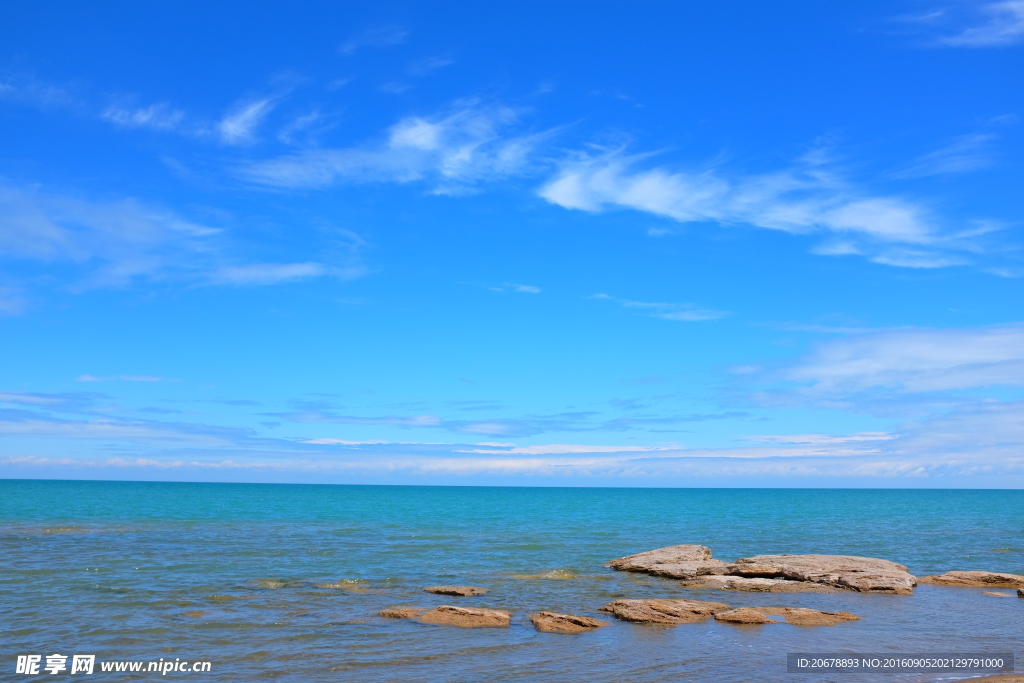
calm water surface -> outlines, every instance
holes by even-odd
[[[977,590],[920,586],[913,596],[842,594],[752,594],[682,589],[676,581],[604,569],[603,562],[627,554],[684,542],[709,545],[720,560],[767,553],[823,553],[884,557],[907,565],[916,576],[971,568],[1024,574],[1024,491],[489,488],[28,481],[0,480],[0,680],[35,680],[13,674],[16,654],[95,654],[99,660],[209,659],[212,672],[166,674],[199,681],[586,681],[590,683],[621,681],[936,681],[949,675],[786,674],[786,652],[1014,652],[1024,670],[1024,600],[990,598]],[[833,627],[799,628],[787,624],[739,628],[712,621],[666,628],[620,622],[579,636],[537,633],[526,616],[541,609],[609,618],[598,609],[614,598],[687,597],[744,606],[774,605],[851,611],[862,619]],[[384,607],[460,604],[510,610],[515,616],[509,629],[458,629],[376,617]],[[491,593],[477,598],[438,597],[420,590],[430,584],[487,585]],[[151,679],[155,674],[97,673],[97,680]]]

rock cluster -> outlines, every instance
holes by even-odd
[[[685,579],[685,586],[733,590],[775,592],[822,592],[853,591],[910,595],[917,582],[904,566],[884,559],[829,555],[762,555],[740,559],[733,563],[714,560],[708,547],[697,545],[679,545],[654,550],[613,560],[605,565],[619,570],[641,572],[664,577]]]
[[[560,633],[579,633],[607,625],[607,622],[581,616],[543,611],[529,616],[537,631]]]
[[[488,589],[483,587],[469,586],[429,586],[422,590],[432,593],[453,596],[479,596],[487,593]]]
[[[1014,574],[979,571],[951,571],[944,574],[921,577],[918,582],[923,583],[943,586],[964,587],[1005,588],[1024,588],[1024,576]]]

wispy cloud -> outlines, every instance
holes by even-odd
[[[162,103],[156,103],[147,107],[135,108],[112,105],[102,112],[101,118],[120,126],[132,128],[150,128],[160,130],[172,130],[178,127],[183,120],[185,115],[183,111]]]
[[[255,132],[265,117],[274,107],[276,98],[267,97],[239,102],[216,124],[216,129],[222,142],[231,145],[236,145],[249,143],[255,140]]]
[[[646,302],[615,298],[605,294],[594,294],[592,298],[610,301],[616,303],[625,308],[636,309],[646,312],[650,316],[669,320],[693,322],[719,319],[728,316],[728,312],[702,308],[690,303],[668,303]]]
[[[542,292],[541,288],[535,286],[519,284],[510,282],[506,282],[501,285],[496,287],[490,287],[491,290],[501,292],[508,291],[532,294],[539,294]]]
[[[95,376],[87,374],[83,374],[75,379],[80,382],[102,382],[119,380],[133,382],[160,382],[167,381],[166,378],[146,375],[122,375],[107,377]]]
[[[954,47],[982,48],[1007,46],[1024,42],[1024,0],[1004,0],[997,2],[982,3],[978,7],[978,12],[984,17],[980,22],[952,34],[936,39],[937,44]]]
[[[338,49],[339,53],[345,55],[351,55],[365,47],[390,47],[404,43],[410,33],[409,29],[396,25],[386,25],[369,28],[355,35],[341,44]]]
[[[805,391],[817,395],[849,396],[860,392],[880,390],[902,393],[935,392],[995,386],[1024,387],[1024,326],[992,327],[960,329],[930,329],[914,328],[886,330],[857,335],[820,344],[806,357],[782,372],[783,379],[801,385]]]
[[[474,100],[457,103],[453,110],[441,115],[425,117],[413,116],[404,118],[390,128],[382,142],[365,146],[337,149],[314,149],[297,154],[249,164],[238,169],[242,176],[255,183],[279,188],[325,187],[340,183],[383,182],[405,183],[419,181],[432,183],[434,193],[459,193],[484,180],[493,180],[523,173],[531,162],[531,153],[549,133],[512,135],[508,130],[518,121],[519,111],[505,107],[487,107]]]
[[[990,166],[993,162],[991,143],[996,139],[995,135],[987,133],[977,133],[960,137],[950,143],[919,157],[906,167],[893,174],[894,178],[921,178],[931,176],[964,173],[974,171]]]
[[[215,284],[246,285],[267,285],[304,280],[318,277],[329,276],[344,280],[357,278],[366,273],[366,269],[359,266],[340,268],[314,262],[287,264],[258,264],[224,267],[213,272],[210,277],[210,281]]]

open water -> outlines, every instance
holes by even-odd
[[[786,674],[787,652],[930,653],[1015,652],[1018,670],[1024,669],[1024,600],[985,596],[981,590],[919,586],[913,596],[856,594],[766,594],[684,590],[676,581],[606,569],[601,564],[619,556],[684,542],[709,545],[719,560],[773,553],[823,553],[880,557],[906,564],[916,576],[972,568],[1024,574],[1024,490],[638,489],[349,486],[103,482],[0,480],[0,680],[62,680],[71,673],[15,675],[16,655],[95,654],[98,661],[210,660],[209,673],[169,673],[160,678],[202,681],[573,681],[600,682],[762,681],[934,681],[966,677],[946,674]],[[862,619],[825,628],[778,625],[739,627],[711,621],[668,627],[617,622],[598,609],[615,598],[685,597],[740,606],[773,605],[851,611]],[[376,612],[389,606],[436,606],[442,603],[497,608],[515,613],[509,629],[463,629],[380,618]],[[606,627],[578,635],[537,633],[527,616],[539,609],[580,614],[613,621]],[[480,585],[491,589],[485,597],[461,598],[430,595],[420,589],[435,584]],[[96,664],[95,680],[151,680],[159,674],[103,673]]]

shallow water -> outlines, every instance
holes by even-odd
[[[85,653],[103,660],[211,660],[210,673],[168,673],[197,680],[374,681],[774,681],[929,681],[963,676],[912,674],[786,674],[786,652],[935,653],[1013,652],[1024,670],[1024,600],[990,598],[978,590],[920,586],[913,596],[842,594],[756,594],[682,589],[676,581],[608,570],[601,564],[615,557],[672,544],[701,542],[725,560],[757,554],[811,552],[882,557],[906,564],[917,576],[965,568],[1024,574],[1024,491],[468,488],[29,481],[0,480],[0,680],[13,675],[15,654]],[[569,636],[536,632],[526,615],[543,609],[610,619],[598,609],[614,598],[687,597],[739,605],[774,605],[851,611],[862,619],[831,627],[801,628],[784,624],[740,628],[712,621],[667,628],[618,622],[592,632]],[[434,606],[444,603],[507,609],[515,614],[511,629],[462,629],[380,618],[375,613],[388,606]],[[486,596],[465,598],[427,594],[421,588],[435,583],[489,586]],[[132,674],[96,673],[110,680],[131,680]]]

